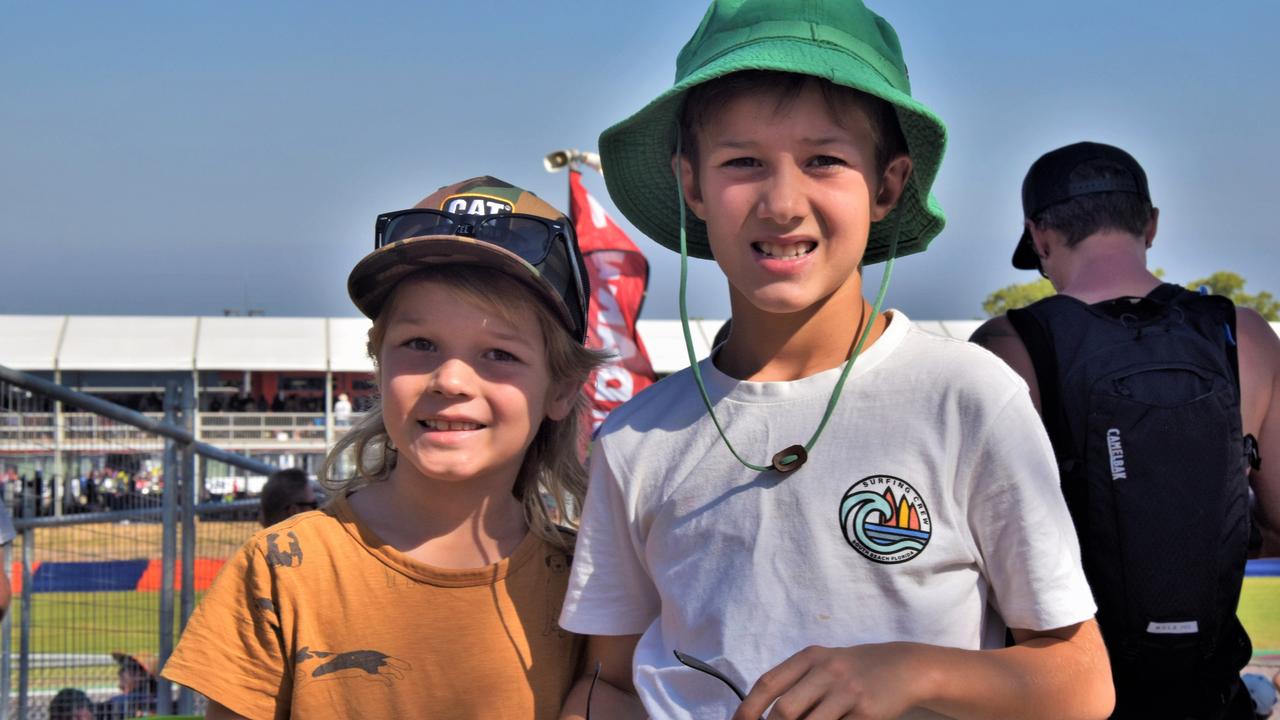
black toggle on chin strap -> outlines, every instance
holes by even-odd
[[[771,464],[772,468],[780,473],[789,473],[801,467],[807,460],[808,454],[804,446],[799,444],[795,444],[784,449],[773,456]]]

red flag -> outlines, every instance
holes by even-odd
[[[611,353],[615,357],[589,377],[586,389],[591,402],[591,430],[595,430],[611,411],[654,382],[656,378],[642,341],[636,332],[636,323],[647,290],[648,264],[642,253],[604,211],[603,207],[583,188],[580,172],[571,168],[569,175],[570,189],[570,212],[588,273],[591,291],[587,322],[589,347]]]

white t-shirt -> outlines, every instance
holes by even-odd
[[[1080,565],[1077,537],[1062,498],[1051,447],[1022,380],[996,357],[975,345],[924,333],[898,312],[881,338],[859,356],[833,416],[805,465],[788,475],[750,471],[735,460],[719,438],[688,369],[654,385],[609,415],[592,453],[591,478],[561,625],[575,632],[600,635],[643,634],[634,657],[634,684],[649,713],[656,718],[724,719],[732,714],[738,700],[721,682],[675,661],[676,648],[714,665],[746,691],[766,671],[808,645],[843,646],[896,640],[972,649],[1002,647],[1005,626],[1044,631],[1084,621],[1096,610]],[[839,367],[794,382],[744,382],[729,378],[704,359],[700,370],[725,433],[744,458],[761,465],[784,447],[807,442],[819,422],[840,372]]]

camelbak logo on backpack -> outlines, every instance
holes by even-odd
[[[1110,470],[1113,481],[1116,480],[1126,479],[1124,456],[1119,429],[1115,428],[1110,428],[1107,432],[1107,442],[1110,460]]]

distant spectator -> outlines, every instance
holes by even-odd
[[[158,681],[147,658],[142,658],[122,652],[116,652],[111,655],[118,664],[118,685],[122,693],[105,701],[98,709],[98,717],[104,720],[116,720],[154,715],[157,709]]]
[[[90,472],[85,480],[84,489],[85,502],[88,510],[92,512],[101,510],[101,500],[99,492],[99,487],[100,479],[98,471],[96,470]]]
[[[270,410],[273,412],[283,412],[286,408],[285,398],[283,392],[278,392],[275,397],[270,406]]]
[[[95,720],[95,707],[93,702],[84,691],[74,688],[64,688],[56,693],[49,706],[49,720]]]
[[[256,410],[259,412],[266,412],[270,407],[266,399],[265,395],[259,395],[256,405]]]
[[[0,547],[11,543],[17,535],[7,507],[0,503]],[[11,568],[5,567],[0,572],[0,620],[7,612],[11,598],[11,589],[8,574]]]
[[[345,427],[350,425],[350,418],[352,411],[352,406],[346,393],[340,393],[337,400],[334,405],[333,410],[336,425],[340,427]]]
[[[223,408],[222,404],[218,397],[214,396],[209,404],[208,411],[214,413],[221,412]]]
[[[276,524],[298,513],[316,509],[318,505],[314,490],[305,472],[295,467],[276,472],[269,476],[261,494],[260,522],[264,527]]]

